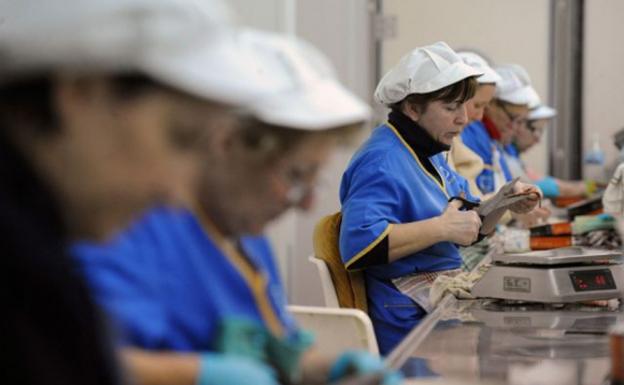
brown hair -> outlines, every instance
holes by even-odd
[[[476,77],[469,77],[438,90],[429,93],[419,94],[410,94],[401,101],[391,105],[391,109],[400,111],[402,105],[405,103],[409,104],[414,110],[424,113],[430,103],[439,100],[445,103],[451,103],[456,102],[463,103],[472,98],[477,90],[478,84]]]

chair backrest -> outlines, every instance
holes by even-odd
[[[379,354],[378,347],[371,320],[366,313],[358,309],[332,308],[290,305],[288,308],[302,328],[313,332],[316,337],[316,347],[320,353],[330,355],[337,355],[347,350],[365,350],[375,354]]]
[[[325,304],[324,305],[325,307],[334,308],[340,308],[339,303],[334,284],[333,283],[330,272],[325,261],[315,257],[316,256],[312,255],[307,258],[313,264],[314,264],[318,272],[321,283],[323,296]]]
[[[339,237],[341,218],[341,213],[339,212],[334,214],[323,217],[316,225],[313,236],[314,257],[323,261],[325,266],[329,272],[335,295],[337,297],[339,306],[345,308],[356,308],[367,312],[367,302],[363,272],[359,271],[348,271],[345,267],[340,255],[339,246]],[[311,261],[316,264],[316,261]]]

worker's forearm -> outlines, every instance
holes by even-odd
[[[123,362],[130,375],[137,384],[142,385],[192,385],[197,382],[197,378],[200,368],[200,355],[194,354],[159,352],[154,352],[132,348],[125,348],[122,351]]]
[[[447,239],[444,235],[444,229],[441,228],[439,217],[403,224],[395,224],[389,234],[388,245],[389,245],[388,258],[389,262],[393,262],[404,257],[431,246]]]
[[[568,181],[557,179],[556,178],[556,182],[559,188],[560,196],[562,197],[581,196],[585,195],[586,191],[586,186],[584,181]]]

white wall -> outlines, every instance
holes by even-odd
[[[536,89],[544,101],[548,99],[549,11],[551,1],[543,0],[445,0],[427,1],[405,0],[384,0],[384,14],[396,15],[398,19],[398,34],[396,38],[383,42],[383,73],[388,70],[406,53],[416,47],[442,40],[447,42],[452,48],[475,48],[484,53],[496,64],[517,63],[523,65],[529,73]],[[540,144],[527,152],[524,157],[527,164],[538,172],[547,172],[547,145],[544,138]]]
[[[236,19],[244,26],[279,32],[291,33],[295,20],[295,14],[294,9],[297,0],[226,0],[230,6],[235,11]]]
[[[597,133],[600,137],[600,142],[607,155],[607,164],[613,162],[617,155],[617,149],[612,143],[613,134],[624,127],[624,45],[621,40],[624,35],[624,24],[621,19],[624,14],[624,1],[618,0],[587,0],[585,11],[585,32],[583,74],[583,146],[584,154],[590,149],[592,136]]]
[[[340,80],[353,91],[367,101],[371,98],[373,87],[371,73],[372,69],[371,52],[373,45],[370,39],[368,0],[307,0],[297,2],[297,21],[296,30],[298,35],[307,39],[326,53],[336,66]],[[320,282],[312,265],[304,258],[312,253],[312,233],[315,225],[321,217],[339,210],[338,190],[341,176],[355,148],[337,150],[323,172],[324,185],[319,194],[316,206],[311,212],[297,216],[297,227],[296,252],[289,260],[294,262],[290,277],[290,297],[293,303],[314,305],[321,304]]]

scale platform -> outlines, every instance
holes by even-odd
[[[492,263],[528,265],[545,265],[550,266],[554,265],[595,263],[602,261],[613,261],[622,257],[622,253],[614,251],[575,246],[562,248],[521,253],[511,253],[494,255],[491,259]]]
[[[624,266],[617,262],[622,258],[622,253],[581,247],[570,247],[557,249],[524,253],[504,254],[492,256],[492,265],[480,280],[472,287],[472,294],[479,298],[490,298],[517,301],[549,303],[565,303],[617,298],[624,297]]]
[[[563,304],[518,303],[514,304],[502,303],[494,301],[483,303],[471,310],[471,314],[475,319],[493,329],[512,329],[561,330],[567,333],[576,334],[607,334],[610,327],[619,322],[624,322],[624,314],[619,308],[613,309],[606,307],[589,306],[575,303]]]

